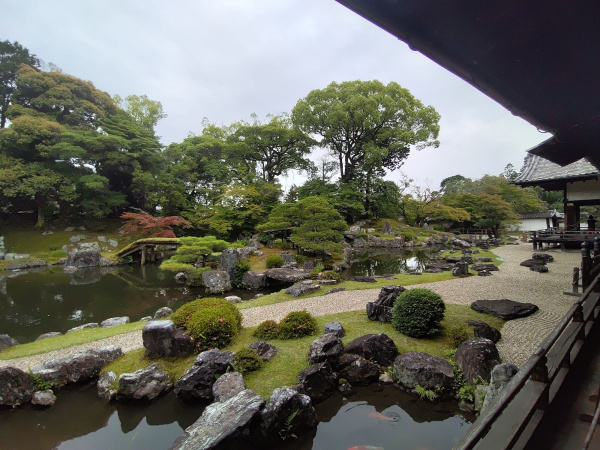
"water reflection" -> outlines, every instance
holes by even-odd
[[[350,269],[344,273],[345,277],[349,278],[353,276],[380,276],[386,274],[390,274],[420,272],[424,270],[426,264],[437,258],[442,247],[428,247],[413,250],[397,249],[372,248],[355,250],[352,255],[352,261]]]

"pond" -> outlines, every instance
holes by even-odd
[[[0,448],[23,449],[72,449],[103,450],[107,448],[122,449],[167,449],[201,414],[205,406],[188,405],[178,400],[172,392],[149,404],[106,404],[97,397],[95,383],[61,391],[56,403],[51,409],[41,410],[28,406],[8,411],[0,411]],[[289,438],[276,448],[281,450],[302,449],[345,450],[362,445],[386,449],[450,449],[458,441],[474,418],[459,411],[453,402],[431,403],[410,395],[391,385],[372,384],[368,387],[357,388],[355,394],[347,398],[337,393],[325,401],[316,405],[319,423],[317,428],[296,438]],[[246,443],[238,442],[231,446],[236,449],[252,448]]]
[[[174,310],[185,303],[206,295],[203,288],[190,288],[175,282],[171,273],[161,271],[157,265],[130,265],[105,268],[95,268],[81,269],[68,275],[59,267],[20,274],[7,272],[0,274],[0,334],[8,334],[22,343],[31,342],[44,333],[55,331],[64,332],[71,328],[90,322],[100,322],[111,317],[128,316],[132,322],[147,316],[152,316],[157,309],[167,306]],[[414,250],[376,249],[361,249],[354,253],[351,268],[342,274],[346,279],[359,274],[372,276],[393,273],[405,273],[423,270],[425,264],[437,256],[440,248],[431,247]],[[237,290],[229,291],[224,295],[236,295],[245,300],[250,300],[258,293],[268,293],[280,288],[259,291]]]

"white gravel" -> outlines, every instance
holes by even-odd
[[[501,246],[492,251],[504,260],[499,271],[488,277],[474,276],[418,285],[436,291],[447,303],[468,305],[477,299],[508,299],[535,304],[541,309],[530,317],[506,322],[502,332],[503,337],[497,345],[503,361],[513,363],[519,366],[528,359],[547,334],[551,331],[575,300],[573,296],[564,296],[563,291],[570,290],[573,267],[580,264],[580,251],[563,252],[558,249],[549,250],[555,261],[548,264],[549,273],[537,273],[519,265],[521,261],[531,258],[532,246],[527,244]],[[380,289],[344,291],[323,296],[297,300],[242,310],[244,327],[255,326],[267,319],[280,320],[291,311],[306,310],[317,316],[364,309],[367,303],[377,298]],[[142,347],[141,330],[45,354],[11,360],[0,360],[0,367],[8,365],[26,370],[51,357],[71,355],[84,349],[112,345],[120,346],[126,352]]]

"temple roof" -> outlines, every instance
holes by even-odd
[[[520,175],[512,183],[522,186],[540,186],[548,190],[562,189],[567,181],[575,181],[599,178],[600,173],[585,157],[579,160],[565,166],[561,166],[546,159],[529,152],[525,159],[525,164]]]

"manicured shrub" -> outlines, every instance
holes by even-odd
[[[231,246],[231,248],[238,248],[247,247],[248,243],[248,241],[244,239],[242,239],[235,241]]]
[[[310,274],[311,278],[313,279],[317,279],[320,273],[324,270],[324,266],[321,264],[317,264],[313,269]]]
[[[444,317],[445,305],[441,297],[436,293],[430,290],[422,288],[405,290],[396,300],[392,312],[392,326],[398,331],[410,337],[419,338],[436,334],[440,329],[440,324]]]
[[[298,265],[298,266],[302,266],[304,262],[305,262],[307,258],[303,255],[297,254],[296,256],[295,254],[295,259]]]
[[[234,271],[234,276],[233,285],[238,288],[242,286],[242,281],[243,277],[246,272],[250,271],[251,267],[250,262],[246,259],[242,259],[237,262]]]
[[[277,255],[272,254],[267,257],[266,262],[266,266],[268,269],[281,267],[284,265],[284,261],[282,257],[278,255]]]
[[[279,335],[279,325],[273,320],[267,320],[260,323],[253,333],[253,337],[254,336],[260,339],[268,340],[277,339]]]
[[[222,348],[230,344],[237,333],[238,328],[232,315],[224,308],[213,308],[209,307],[198,310],[191,315],[186,324],[187,328],[186,333],[195,340],[198,351],[203,351],[212,348]]]
[[[230,315],[237,329],[241,328],[242,316],[240,312],[232,303],[220,298],[212,298],[208,297],[204,298],[198,299],[183,305],[172,314],[170,319],[174,322],[175,326],[182,329],[187,330],[188,328],[187,324],[191,316],[196,312],[206,308],[211,308],[225,310],[225,313]]]
[[[288,250],[292,248],[292,244],[290,242],[286,241],[282,241],[279,244],[279,248],[280,246],[281,250]]]
[[[332,270],[327,270],[323,272],[322,272],[319,277],[320,279],[329,280],[334,280],[338,282],[342,279],[341,278],[340,274]]]
[[[297,312],[291,312],[280,321],[279,326],[279,339],[295,339],[314,334],[317,329],[316,319],[309,313],[305,311],[299,311]]]
[[[264,365],[262,360],[255,351],[249,348],[245,348],[236,352],[234,359],[234,364],[235,370],[242,374],[245,374],[254,371],[258,370]]]

